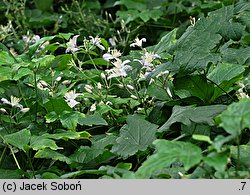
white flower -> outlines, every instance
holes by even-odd
[[[31,109],[29,108],[24,108],[20,110],[22,111],[20,112],[25,113],[27,112]]]
[[[89,36],[90,39],[91,37],[91,41],[93,44],[94,45],[101,49],[101,50],[105,50],[105,48],[102,44],[101,46],[101,37],[100,39],[97,35],[95,38],[93,36]]]
[[[128,84],[127,87],[128,89],[133,90],[134,90],[134,87],[133,86]]]
[[[106,80],[106,77],[104,73],[101,73],[101,78],[105,80]]]
[[[64,96],[65,100],[70,107],[72,108],[78,104],[81,103],[75,100],[79,95],[83,95],[79,93],[75,93],[75,90],[72,90],[66,93],[65,94]]]
[[[69,80],[64,80],[62,83],[62,84],[67,85],[71,83],[71,81]]]
[[[97,83],[97,87],[100,91],[102,88],[102,86],[100,82]]]
[[[13,107],[17,107],[21,109],[23,109],[23,106],[20,104],[19,103],[21,99],[13,96],[11,96],[11,101],[6,100],[8,99],[2,98],[1,97],[1,102],[2,100],[3,104],[7,104],[12,106]]]
[[[40,40],[40,36],[38,35],[34,35],[31,39],[30,43],[33,44]]]
[[[60,76],[56,78],[57,83],[58,82],[63,78]]]
[[[113,51],[112,49],[110,53],[106,53],[103,55],[103,59],[106,61],[110,61],[112,59],[118,59],[121,55],[120,51],[116,49],[113,49]]]
[[[130,47],[136,47],[134,46],[142,47],[142,43],[145,42],[146,42],[146,38],[139,39],[138,36],[136,39],[135,37],[134,43],[130,44]]]
[[[168,95],[172,98],[173,97],[169,87],[167,87],[167,91]]]
[[[164,71],[162,73],[162,71],[155,77],[157,78],[166,74],[169,74],[169,71],[168,70]]]
[[[153,66],[152,62],[157,58],[159,58],[161,57],[157,54],[152,53],[154,52],[149,52],[145,50],[145,52],[143,56],[140,58],[142,58],[141,60],[135,59],[133,60],[136,61],[140,62],[143,67],[147,69],[147,71],[151,71],[153,70]]]
[[[94,104],[92,104],[90,108],[91,113],[92,112],[96,110],[96,105]]]
[[[6,109],[2,108],[0,108],[0,112],[2,113],[6,113],[7,112]]]
[[[92,93],[92,91],[93,87],[90,85],[86,84],[84,88],[87,92]]]
[[[72,52],[73,53],[81,49],[77,48],[77,37],[78,39],[79,35],[74,35],[76,36],[72,36],[74,37],[70,39],[68,43],[66,43],[67,47],[66,51],[65,52],[65,53]]]
[[[112,105],[113,103],[109,101],[108,102],[107,100],[106,105]]]
[[[116,45],[116,41],[117,41],[116,37],[113,37],[109,38],[109,42],[114,48]]]
[[[123,63],[122,60],[118,59],[114,62],[111,63],[115,66],[115,67],[109,70],[106,70],[106,71],[109,75],[107,79],[109,79],[115,77],[121,77],[119,76],[126,77],[127,75],[126,70],[131,69],[132,67],[128,65],[125,65],[131,61],[129,60],[125,60]]]
[[[134,99],[136,99],[138,98],[134,95],[129,96]]]
[[[37,87],[42,90],[47,90],[48,88],[48,84],[44,81],[42,80],[37,83]]]

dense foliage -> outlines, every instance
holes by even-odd
[[[191,1],[187,0],[169,1],[162,0],[152,1],[144,0],[70,1],[36,0],[30,1],[22,0],[12,1],[1,0],[0,5],[0,16],[3,22],[0,28],[0,178],[170,178],[250,178],[250,100],[249,95],[250,87],[250,3],[243,1],[205,1],[201,0]]]

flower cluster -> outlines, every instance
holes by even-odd
[[[22,112],[24,113],[29,111],[29,108],[24,108],[23,105],[22,105],[19,103],[21,99],[22,98],[16,98],[18,97],[11,96],[10,99],[10,101],[5,98],[1,98],[2,103],[5,104],[9,105],[14,108],[15,106],[15,108],[19,108],[21,112]]]

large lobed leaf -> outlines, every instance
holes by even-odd
[[[149,178],[156,172],[163,170],[163,169],[168,167],[174,162],[178,160],[182,163],[186,171],[187,171],[192,167],[200,162],[202,158],[201,149],[193,144],[184,142],[163,140],[158,139],[153,142],[156,148],[156,153],[150,156],[149,157],[142,165],[137,171],[136,174],[138,178]]]
[[[121,128],[120,132],[120,136],[117,138],[116,142],[112,148],[111,152],[115,153],[124,158],[126,158],[133,155],[138,151],[145,151],[152,143],[155,139],[155,134],[158,126],[147,121],[143,119],[136,115],[131,115],[127,117],[127,125],[125,125]]]
[[[239,136],[244,128],[250,128],[250,99],[248,98],[246,99],[242,99],[238,102],[236,102],[228,106],[227,110],[225,110],[219,117],[218,115],[217,121],[220,122],[220,125],[225,131],[233,136]]]
[[[212,126],[214,125],[214,117],[216,116],[226,109],[226,105],[218,105],[202,106],[198,107],[188,106],[180,106],[176,105],[178,106],[174,106],[173,111],[171,116],[167,121],[167,122],[160,127],[158,131],[161,132],[169,130],[170,127],[173,123],[178,122],[182,123],[188,126],[190,126],[192,122],[196,123],[205,124]]]

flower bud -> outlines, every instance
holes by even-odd
[[[128,89],[133,90],[134,90],[134,87],[133,86],[128,84],[127,87]]]
[[[7,112],[4,108],[0,108],[0,112],[2,113],[6,113]]]
[[[136,99],[138,98],[134,95],[129,96],[134,99]]]
[[[20,110],[22,111],[20,112],[25,113],[27,112],[31,109],[29,108],[24,108]]]

